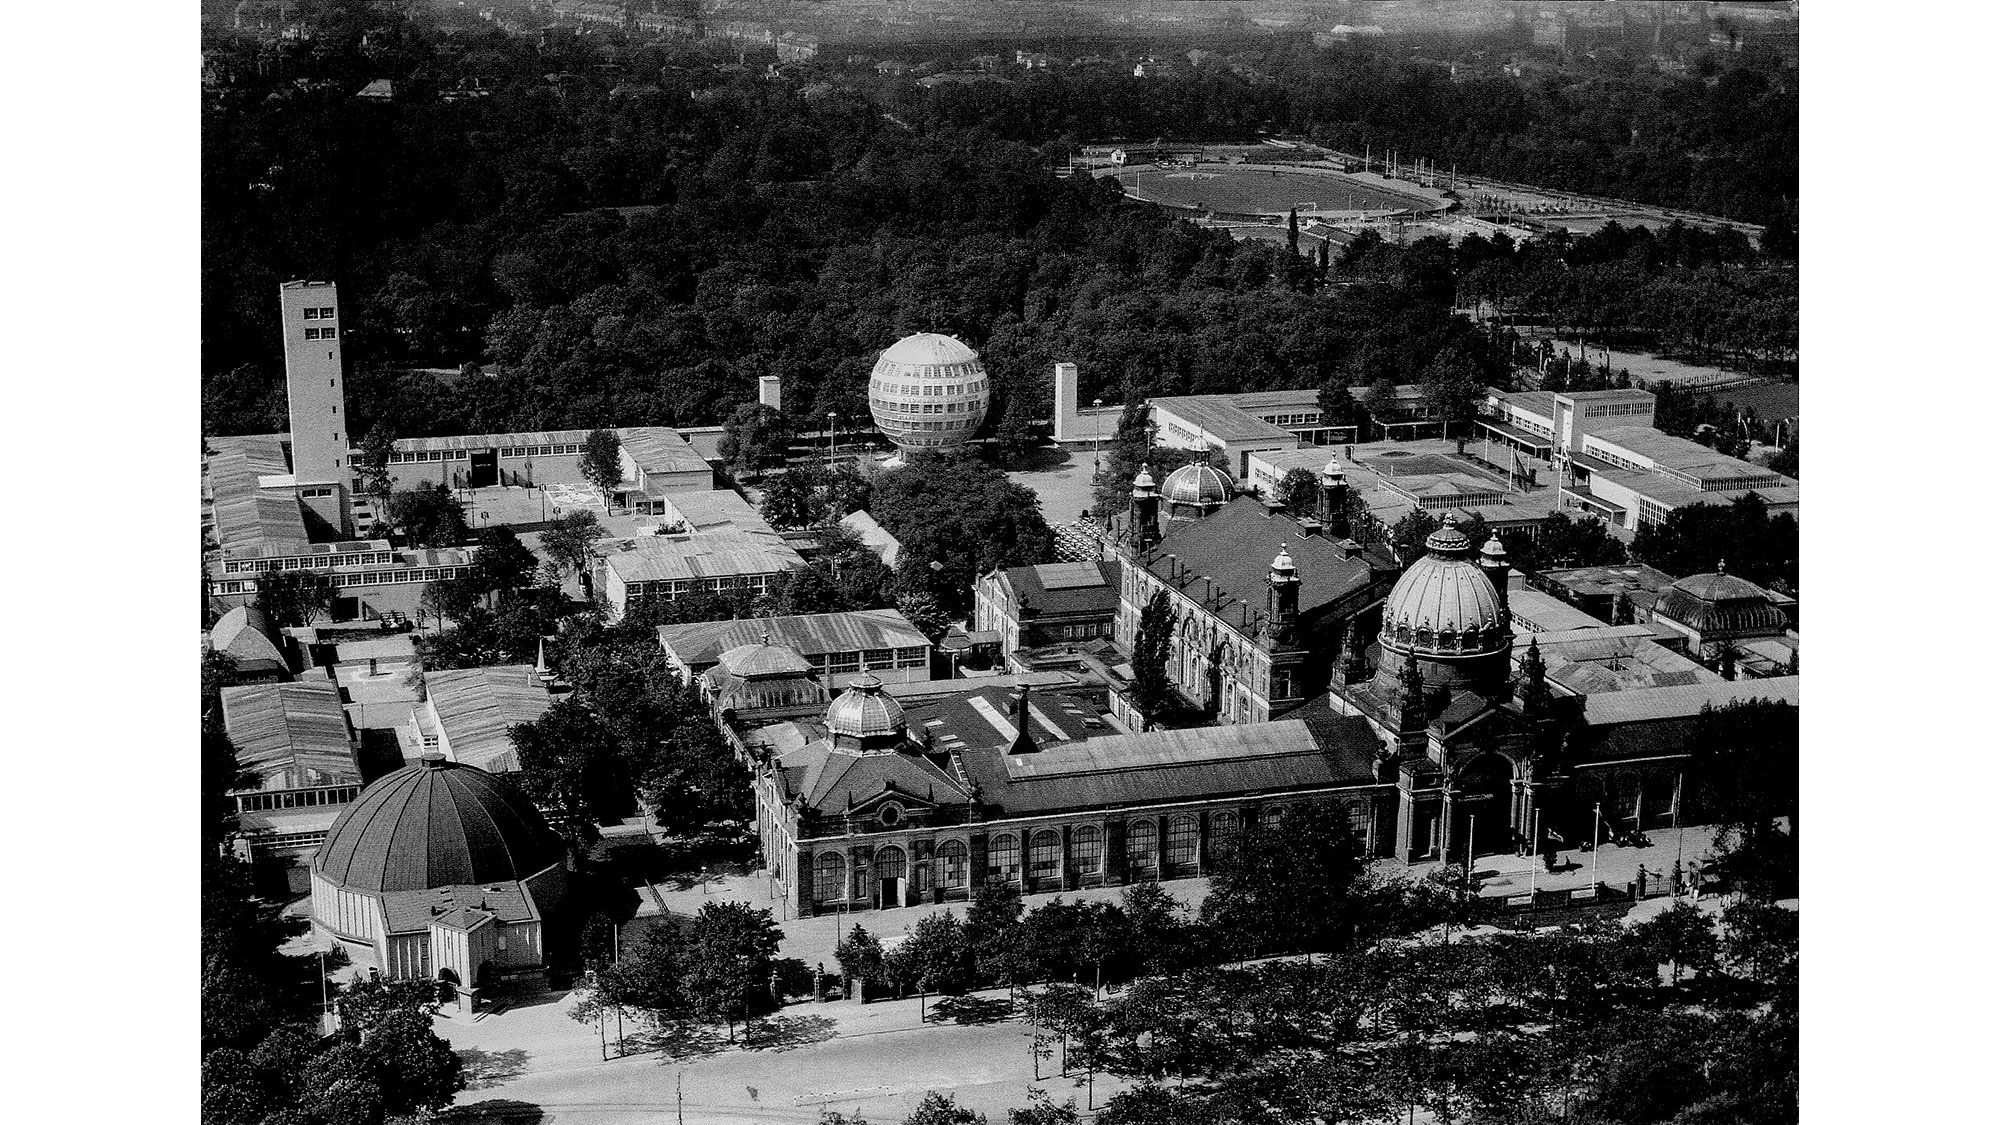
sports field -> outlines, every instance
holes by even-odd
[[[1390,191],[1358,178],[1337,172],[1262,168],[1242,165],[1202,164],[1183,168],[1140,167],[1120,169],[1115,173],[1128,194],[1151,202],[1235,214],[1284,214],[1294,208],[1302,211],[1381,214],[1402,211],[1429,211],[1441,204],[1420,195]]]

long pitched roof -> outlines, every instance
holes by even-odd
[[[553,705],[554,699],[530,665],[509,665],[428,672],[425,677],[425,687],[455,761],[492,771],[518,770],[518,758],[508,732],[512,726],[535,721]]]
[[[1594,727],[1689,717],[1699,714],[1704,704],[1719,708],[1732,701],[1765,699],[1797,706],[1800,700],[1800,677],[1793,676],[1704,683],[1604,693],[1585,697],[1584,711],[1586,722]]]
[[[1045,615],[1115,613],[1120,599],[1120,577],[1117,563],[1107,560],[1092,560],[1084,562],[1056,563],[1010,568],[1000,573],[999,580],[1011,587],[1021,607]]]
[[[292,472],[284,452],[282,435],[245,435],[206,439],[212,452],[207,461],[216,542],[225,549],[274,542],[304,545],[309,537],[296,496],[291,489],[262,489],[259,478]]]
[[[261,789],[272,790],[360,784],[361,777],[338,689],[329,683],[250,683],[221,690],[221,709],[226,730],[236,750],[239,768],[259,777]]]
[[[658,627],[657,634],[662,647],[689,666],[698,668],[718,661],[720,654],[742,645],[759,643],[767,633],[773,642],[793,649],[809,658],[839,653],[928,646],[928,639],[896,609],[872,610],[666,625]]]

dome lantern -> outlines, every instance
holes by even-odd
[[[1205,517],[1227,504],[1233,493],[1233,483],[1224,471],[1206,462],[1198,462],[1184,465],[1170,473],[1161,489],[1162,498],[1168,508],[1169,517],[1175,519],[1195,519]]]
[[[893,749],[904,737],[906,728],[903,708],[899,702],[883,691],[884,683],[864,666],[861,674],[826,709],[824,721],[836,744],[855,749]]]

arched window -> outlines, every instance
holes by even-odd
[[[938,854],[943,887],[948,890],[964,889],[967,883],[967,867],[968,851],[965,842],[957,840],[947,840],[939,848]]]
[[[814,898],[816,902],[829,902],[841,899],[844,882],[845,864],[843,857],[839,853],[827,852],[821,854],[816,861],[816,872]]]
[[[877,854],[875,865],[878,878],[885,879],[892,878],[901,879],[906,875],[907,863],[905,853],[899,846],[885,846]]]
[[[1036,831],[1031,838],[1029,861],[1031,877],[1038,879],[1054,879],[1060,877],[1061,847],[1061,836],[1057,831],[1050,829]]]
[[[1223,810],[1212,814],[1211,819],[1212,837],[1216,843],[1223,843],[1238,835],[1240,822],[1237,814],[1233,811]]]
[[[1020,873],[1019,840],[1014,836],[1010,834],[996,837],[989,848],[987,876],[1010,882],[1018,881]]]
[[[1071,839],[1071,848],[1075,871],[1086,876],[1100,874],[1103,856],[1103,841],[1101,832],[1097,827],[1086,825],[1073,829]]]
[[[1140,820],[1129,825],[1126,837],[1126,866],[1135,873],[1151,872],[1156,862],[1156,832],[1154,824],[1149,820]]]
[[[1170,819],[1167,825],[1165,847],[1165,865],[1167,878],[1194,874],[1197,866],[1197,849],[1198,827],[1193,816],[1181,815]]]

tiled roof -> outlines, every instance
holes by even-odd
[[[426,672],[425,687],[455,761],[484,769],[504,771],[519,768],[516,752],[508,733],[512,726],[536,721],[553,705],[554,699],[529,665],[510,665]]]
[[[759,644],[767,633],[774,644],[784,645],[809,658],[835,654],[897,648],[928,647],[928,640],[896,609],[873,610],[694,623],[660,626],[657,631],[661,646],[691,667],[699,668],[717,661],[722,653],[743,645]]]
[[[563,846],[530,803],[504,780],[483,771],[448,762],[428,762],[404,767],[376,781],[343,812],[314,856],[313,868],[339,886],[370,892],[421,891],[471,884],[503,884],[527,878],[563,860]]]
[[[338,690],[329,683],[268,683],[232,686],[221,690],[221,707],[226,731],[237,750],[238,767],[261,778],[260,788],[270,790],[360,784],[361,778]]]
[[[662,427],[629,427],[616,430],[623,448],[641,470],[650,473],[675,473],[710,472],[710,465],[676,431]]]
[[[1176,554],[1182,567],[1212,580],[1228,600],[1217,613],[1225,622],[1235,625],[1242,619],[1239,606],[1247,605],[1252,616],[1265,610],[1269,567],[1281,544],[1286,544],[1296,563],[1299,580],[1299,609],[1302,616],[1366,588],[1372,577],[1368,564],[1360,558],[1348,559],[1330,538],[1309,535],[1288,515],[1271,515],[1259,501],[1241,496],[1204,519],[1170,523],[1163,540],[1146,565],[1155,575],[1169,582],[1167,554]],[[1198,599],[1207,589],[1197,578],[1180,588]]]
[[[805,804],[826,814],[837,814],[892,790],[939,805],[968,805],[971,799],[954,780],[924,755],[904,752],[848,752],[820,742],[822,753],[808,766],[798,791]]]

